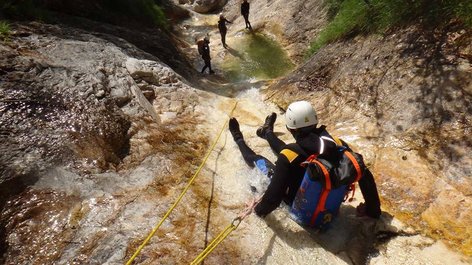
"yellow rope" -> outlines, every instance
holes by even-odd
[[[162,224],[182,199],[185,194],[188,190],[202,169],[216,145],[224,130],[229,119],[228,119],[223,126],[216,139],[209,150],[196,172],[190,180],[178,198],[170,208],[158,224],[154,228],[144,241],[139,247],[129,260],[127,261],[126,265],[130,265],[153,236]],[[231,117],[238,103],[236,102],[229,115]]]
[[[262,200],[262,196],[257,199],[255,197],[252,202],[248,204],[245,210],[238,215],[231,223],[231,224],[226,227],[200,254],[189,264],[191,265],[197,265],[201,263],[216,247],[219,244],[233,231],[237,228],[242,221],[253,212],[255,206]]]
[[[233,231],[238,227],[242,220],[242,219],[238,217],[238,218],[234,219],[232,223],[225,228],[204,250],[189,264],[192,265],[197,265],[201,263],[217,246],[219,244]]]

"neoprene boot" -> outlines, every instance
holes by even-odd
[[[256,132],[257,136],[262,137],[260,138],[266,139],[266,133],[270,131],[273,131],[275,122],[277,117],[276,113],[272,113],[266,117],[264,125],[258,128]]]
[[[240,141],[238,140],[243,140],[243,136],[241,131],[240,130],[238,120],[237,122],[236,118],[231,118],[229,122],[229,129],[232,135],[235,142]]]

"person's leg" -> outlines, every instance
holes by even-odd
[[[373,218],[378,218],[381,214],[380,200],[379,197],[378,192],[374,178],[370,170],[366,167],[363,175],[359,181],[359,185],[365,202],[365,208],[360,211],[366,212],[364,213]]]
[[[238,146],[243,158],[249,167],[253,168],[255,165],[256,160],[260,158],[259,157],[245,142],[242,133],[239,128],[239,124],[237,120],[235,118],[231,118],[229,122],[229,129],[232,135],[234,140]]]
[[[244,16],[246,25],[246,28],[252,29],[251,25],[249,21],[249,14],[248,14]]]
[[[243,139],[236,141],[236,143],[247,165],[252,168],[256,165],[256,161],[260,159],[261,157],[258,155],[249,147],[247,145]]]
[[[229,128],[234,140],[238,146],[239,149],[247,165],[252,168],[256,167],[264,174],[268,177],[271,178],[273,174],[275,168],[274,164],[264,157],[255,153],[245,142],[242,134],[239,128],[239,124],[235,118],[231,118],[229,122]]]
[[[270,146],[274,153],[278,154],[281,150],[282,151],[286,144],[276,136],[273,130],[275,122],[277,117],[276,113],[272,113],[266,117],[265,122],[262,126],[257,129],[256,134],[260,137],[267,140]]]
[[[206,71],[207,65],[205,60],[205,64],[201,71],[201,73],[204,73],[205,69]]]
[[[270,178],[272,177],[275,167],[275,165],[266,158],[260,155],[258,155],[250,148],[247,145],[243,139],[237,141],[236,142],[243,157],[247,165],[251,168],[257,167],[263,174]]]
[[[226,48],[226,32],[225,30],[222,34],[222,39],[223,47]]]
[[[287,144],[277,137],[273,131],[267,131],[265,135],[265,139],[268,141],[269,145],[273,151],[274,153],[278,154],[283,150],[286,145]]]

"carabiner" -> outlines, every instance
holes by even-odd
[[[241,222],[242,222],[242,218],[239,216],[235,218],[234,218],[232,222],[231,223],[232,226],[234,227],[238,227]]]

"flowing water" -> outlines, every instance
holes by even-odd
[[[231,89],[221,86],[218,94],[189,89],[182,94],[171,94],[154,105],[163,119],[159,125],[151,121],[144,123],[133,122],[131,129],[135,132],[131,139],[128,156],[116,167],[95,169],[93,163],[78,167],[56,167],[40,175],[36,184],[8,202],[0,216],[8,244],[4,258],[5,264],[122,264],[131,256],[175,200],[194,173],[220,130],[224,125],[233,106],[238,103],[233,115],[239,120],[246,141],[257,152],[274,161],[276,157],[270,150],[266,141],[255,136],[256,129],[263,123],[266,116],[272,112],[280,113],[277,107],[264,101],[259,86],[246,89]],[[327,233],[321,234],[304,229],[290,219],[282,206],[264,220],[251,215],[207,257],[205,264],[360,264],[370,257],[372,264],[461,264],[460,258],[447,250],[444,246],[411,232],[397,231],[386,226],[400,227],[395,220],[383,220],[379,222],[355,218],[354,207],[361,200],[358,193],[355,200],[342,208],[341,217]],[[265,189],[268,180],[256,170],[247,167],[228,131],[224,129],[222,136],[201,173],[180,203],[135,260],[135,264],[187,264],[244,209],[245,203]],[[281,48],[272,40],[261,33],[239,32],[228,37],[229,51],[212,45],[218,57],[214,65],[232,81],[253,81],[275,78],[286,73],[293,67]],[[291,137],[284,128],[283,119],[279,117],[274,128],[283,141],[290,141]],[[190,106],[192,110],[175,115],[171,110],[177,103]],[[199,20],[199,29],[209,29],[208,21],[214,21],[203,16]],[[392,245],[383,244],[404,232]],[[205,33],[196,29],[189,39]],[[191,28],[193,22],[187,22]]]

